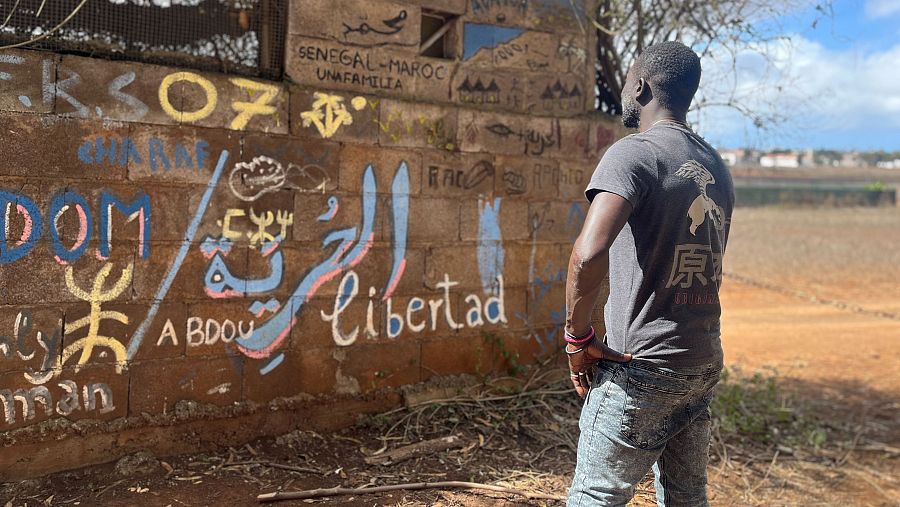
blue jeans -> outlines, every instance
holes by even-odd
[[[593,385],[586,397],[579,423],[581,434],[579,440],[575,474],[568,498],[567,506],[625,506],[634,495],[635,487],[652,467],[656,479],[655,484],[658,506],[706,506],[707,465],[711,423],[709,404],[720,376],[721,364],[717,363],[698,367],[673,369],[663,368],[639,359],[627,363],[616,363],[604,360],[599,363]]]

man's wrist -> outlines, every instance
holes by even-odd
[[[567,344],[575,345],[576,347],[580,347],[589,343],[597,336],[593,327],[589,326],[588,332],[580,336],[571,333],[567,328],[564,332],[564,338]]]

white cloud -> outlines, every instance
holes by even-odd
[[[738,99],[754,111],[784,115],[787,121],[779,133],[802,137],[805,129],[824,131],[849,131],[855,129],[871,129],[900,128],[900,43],[866,54],[855,51],[830,50],[817,43],[795,34],[786,42],[758,49],[769,57],[769,63],[757,52],[747,51],[738,55],[735,68],[729,55],[714,56],[704,60],[704,77],[698,97],[706,96],[709,100],[731,90],[734,82]],[[742,133],[745,139],[754,135],[755,130],[747,119],[726,108],[710,108],[699,115],[699,129],[713,140],[731,138]]]
[[[873,18],[878,18],[891,16],[900,13],[900,0],[868,0],[865,5],[865,12],[868,17]]]

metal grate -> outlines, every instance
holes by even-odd
[[[140,61],[280,79],[283,72],[284,53],[288,0],[0,0],[0,46],[23,45],[31,48]]]

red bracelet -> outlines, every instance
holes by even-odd
[[[572,334],[567,331],[564,332],[566,342],[578,346],[583,345],[588,343],[595,338],[596,334],[594,329],[591,325],[590,331],[586,336],[582,337],[578,337]]]

